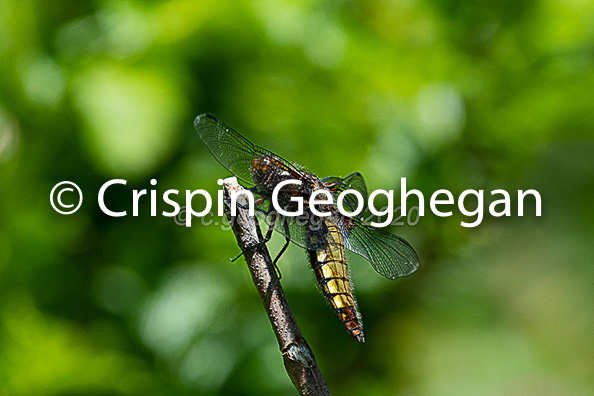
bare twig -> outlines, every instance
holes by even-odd
[[[249,215],[247,210],[237,206],[237,212],[235,217],[231,216],[229,200],[225,199],[225,213],[231,224],[240,248],[242,250],[254,283],[257,289],[277,339],[283,358],[286,371],[300,394],[307,395],[331,395],[318,368],[312,351],[302,335],[285,296],[266,246],[262,245],[246,251],[245,249],[262,240],[262,234],[256,218]],[[230,190],[238,192],[244,189],[238,183],[236,178],[232,177],[224,180],[224,189],[226,197],[230,197]],[[247,201],[242,193],[238,198],[238,203],[246,205]]]

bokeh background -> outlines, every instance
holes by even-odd
[[[463,229],[459,222],[470,220],[454,207],[453,217],[439,218],[430,213],[413,226],[392,227],[389,231],[405,236],[417,249],[423,267],[411,277],[395,281],[384,280],[360,257],[348,256],[368,342],[361,344],[351,339],[319,292],[302,248],[292,246],[280,262],[285,292],[332,392],[337,395],[594,394],[594,83],[594,2],[585,0],[514,0],[475,2],[458,0],[334,1],[62,1],[0,0],[0,395],[95,395],[294,394],[274,337],[243,261],[228,262],[239,251],[231,232],[195,221],[192,228],[179,227],[170,217],[151,217],[149,199],[141,200],[138,218],[131,215],[133,189],[156,189],[158,210],[169,210],[160,197],[166,189],[217,191],[216,179],[230,176],[210,155],[191,127],[195,115],[210,111],[255,142],[323,176],[363,172],[370,189],[398,189],[401,176],[428,196],[440,187],[457,195],[465,189],[504,190],[537,189],[542,197],[542,217],[536,217],[528,199],[524,217],[518,217],[514,201],[511,217],[494,218],[486,213],[481,226]],[[63,179],[77,183],[85,195],[81,209],[70,217],[57,214],[49,204],[50,189]],[[129,184],[110,188],[107,199],[112,210],[128,210],[128,217],[110,218],[99,210],[96,194],[104,181],[122,178]],[[284,239],[278,234],[269,245],[274,255]]]

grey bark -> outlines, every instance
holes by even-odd
[[[230,222],[239,246],[247,263],[252,279],[262,301],[282,354],[285,368],[292,382],[301,395],[331,395],[316,363],[314,355],[302,334],[290,308],[266,246],[263,244],[251,249],[245,249],[254,245],[263,239],[261,231],[255,216],[249,216],[248,210],[236,206],[236,216],[232,217],[229,198],[231,191],[239,192],[244,188],[238,184],[236,177],[224,179],[225,203],[225,213]],[[238,196],[237,202],[243,205],[247,205],[247,198],[242,194]]]

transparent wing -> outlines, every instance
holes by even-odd
[[[343,191],[348,189],[352,189],[357,191],[361,193],[365,202],[367,202],[368,198],[367,186],[361,173],[355,172],[343,178],[343,187],[344,185]]]
[[[309,250],[314,250],[328,246],[332,246],[336,243],[328,229],[327,222],[334,224],[340,229],[345,248],[362,256],[370,262],[375,271],[389,279],[395,279],[413,274],[419,267],[419,260],[417,254],[408,242],[404,239],[374,227],[368,226],[355,218],[346,217],[336,212],[330,216],[322,219],[306,211],[302,216],[294,217],[277,217],[275,224],[275,230],[279,232],[299,246]],[[266,200],[258,210],[268,214],[271,205],[270,200]],[[268,227],[271,221],[265,221]]]
[[[314,215],[308,211],[304,211],[303,215],[299,216],[277,216],[275,223],[275,230],[297,245],[308,250],[315,250],[320,248],[333,247],[334,249],[336,243],[328,229],[326,221],[332,221],[336,216],[331,216],[328,218],[322,218]],[[271,225],[271,214],[275,212],[270,200],[266,199],[262,204],[258,206],[258,211],[260,215],[260,222],[265,224],[266,229]]]
[[[248,184],[253,185],[253,181],[251,172],[252,160],[263,155],[275,155],[267,150],[253,144],[248,140],[230,127],[222,122],[212,115],[207,113],[199,115],[195,120],[194,125],[195,129],[201,139],[218,162],[237,177]]]
[[[347,221],[354,223],[349,227],[341,227],[346,248],[368,260],[376,271],[387,278],[392,279],[410,275],[416,271],[419,267],[419,260],[417,254],[409,243],[404,239],[374,227],[368,226],[354,218],[349,218]]]
[[[350,189],[358,191],[362,195],[363,201],[363,209],[362,214],[364,214],[367,209],[368,194],[366,184],[361,173],[355,172],[343,178],[335,177],[328,177],[323,180],[327,184],[335,184],[331,189],[337,197],[342,192]],[[354,211],[358,206],[357,198],[351,194],[347,194],[344,199],[344,204],[349,211]]]

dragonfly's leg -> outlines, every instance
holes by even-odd
[[[279,259],[286,250],[288,247],[290,243],[290,239],[286,237],[286,242],[285,244],[277,255],[275,259],[273,260],[273,264],[279,280],[282,279],[282,274],[277,264],[277,263]]]
[[[254,206],[257,206],[263,203],[264,202],[264,198],[261,197],[254,201]],[[236,201],[236,205],[241,208],[245,210],[247,210],[250,208],[248,204],[241,204],[237,202]]]
[[[273,263],[276,267],[276,264],[280,258],[284,253],[288,247],[290,243],[290,239],[289,238],[285,238],[286,240],[286,242],[273,261]]]
[[[233,262],[240,258],[244,253],[248,251],[256,248],[265,244],[271,239],[272,233],[274,229],[275,224],[277,216],[275,212],[271,217],[270,224],[265,237],[260,241],[253,244],[249,246],[246,246],[242,252],[236,257],[230,260]]]
[[[266,234],[262,242],[264,243],[268,242],[271,238],[275,225],[277,217],[277,215],[275,211],[270,217],[270,224]]]
[[[233,262],[237,261],[245,252],[246,251],[242,251],[241,253],[234,258],[229,258],[230,261]]]
[[[281,250],[277,255],[273,262],[273,264],[279,280],[282,279],[282,275],[278,266],[277,263],[279,259],[286,250],[288,247],[290,243],[290,234],[289,223],[288,223],[286,218],[282,216],[281,221],[283,226],[286,242],[282,249]]]

